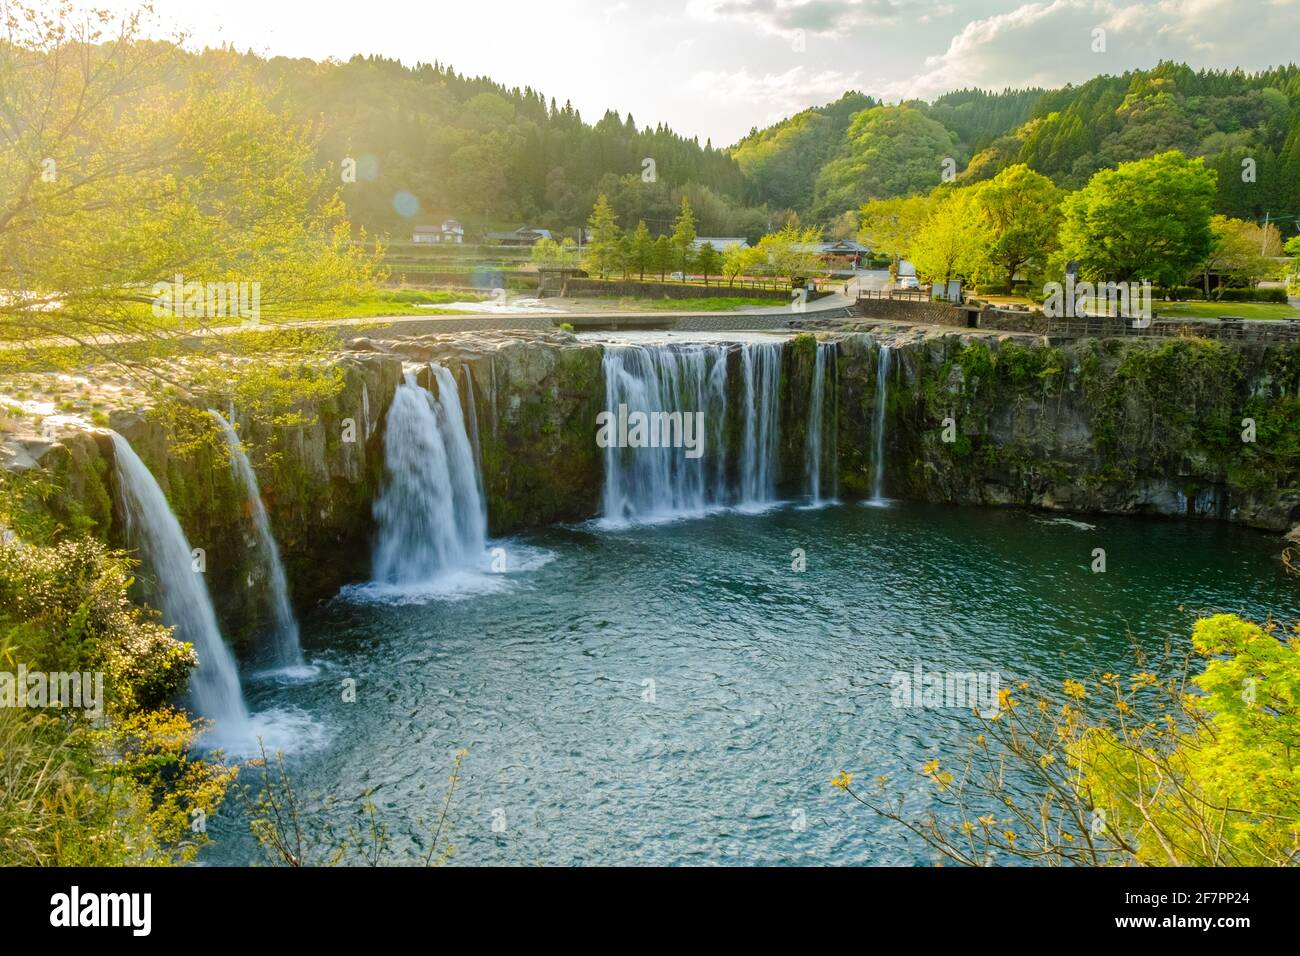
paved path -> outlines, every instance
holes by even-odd
[[[342,334],[411,336],[474,331],[528,330],[545,331],[554,329],[562,322],[572,324],[576,330],[669,329],[688,331],[732,331],[785,329],[802,319],[821,319],[857,316],[856,303],[852,299],[838,292],[805,304],[799,311],[790,306],[756,307],[720,312],[681,312],[666,310],[631,312],[598,311],[533,314],[490,312],[467,312],[455,314],[410,315],[339,319],[302,320],[254,325],[232,325],[194,331],[177,337],[181,341],[200,341],[209,337],[239,332],[280,330],[285,328],[334,329]],[[93,340],[95,345],[104,346],[134,341],[140,337],[102,336]],[[20,348],[43,344],[53,346],[69,344],[53,339],[43,343],[8,342],[0,344],[0,348]]]

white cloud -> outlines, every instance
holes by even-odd
[[[861,26],[909,20],[927,21],[931,16],[948,12],[952,8],[936,0],[688,0],[686,8],[688,15],[707,21],[732,21],[747,25],[763,33],[782,36],[790,36],[801,30],[808,34],[842,36],[845,32]]]
[[[756,74],[745,68],[734,71],[701,71],[692,75],[689,86],[693,92],[719,102],[741,104],[766,110],[768,114],[761,120],[765,124],[775,122],[803,109],[837,99],[847,90],[859,87],[861,79],[857,72],[845,72],[831,69],[814,72],[801,65],[779,73]]]
[[[1054,0],[1024,4],[1010,11],[970,22],[952,38],[946,52],[926,58],[924,71],[905,79],[872,83],[868,90],[890,98],[931,97],[947,91],[968,86],[991,88],[1064,85],[1100,74],[1154,66],[1162,58],[1186,62],[1197,68],[1262,67],[1296,60],[1295,36],[1300,35],[1300,3],[1295,0],[1267,0],[1251,9],[1233,0],[1159,0],[1153,3],[1116,2],[1112,0]],[[1093,30],[1105,30],[1105,51],[1095,53]]]

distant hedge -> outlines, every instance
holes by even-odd
[[[1220,291],[1217,296],[1219,301],[1232,302],[1258,302],[1286,304],[1288,300],[1285,289],[1276,288],[1226,289]]]
[[[1266,288],[1268,289],[1253,288],[1251,289],[1221,289],[1215,291],[1208,297],[1211,301],[1236,302],[1287,303],[1287,295],[1284,289]],[[1182,301],[1205,300],[1207,297],[1201,289],[1191,286],[1158,287],[1155,291],[1155,297],[1170,301]]]

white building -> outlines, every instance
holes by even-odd
[[[453,219],[445,220],[440,226],[416,226],[413,231],[411,242],[424,244],[431,243],[464,243],[464,229],[460,222]]]

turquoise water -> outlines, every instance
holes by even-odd
[[[1197,610],[1300,618],[1300,592],[1281,572],[1276,537],[1210,523],[1087,517],[1087,527],[1015,510],[960,509],[897,503],[885,509],[846,504],[812,511],[791,508],[616,530],[586,524],[501,543],[512,573],[453,582],[444,597],[406,605],[366,604],[364,592],[334,601],[303,621],[304,652],[321,670],[309,683],[252,685],[248,696],[254,710],[300,707],[326,733],[323,747],[285,756],[299,796],[341,832],[358,819],[355,811],[368,791],[400,854],[418,855],[417,835],[438,816],[455,750],[468,749],[450,823],[455,864],[906,864],[932,861],[926,847],[828,786],[837,771],[905,778],[977,724],[966,709],[894,709],[889,678],[897,671],[990,671],[1005,685],[1024,679],[1051,682],[1131,667],[1130,639],[1157,649],[1167,637],[1185,638]],[[209,863],[248,863],[261,857],[234,802],[214,828]],[[1093,548],[1105,548],[1107,572],[1092,573]],[[356,680],[356,703],[341,701],[345,679]],[[806,552],[806,571],[791,570],[794,548]]]

